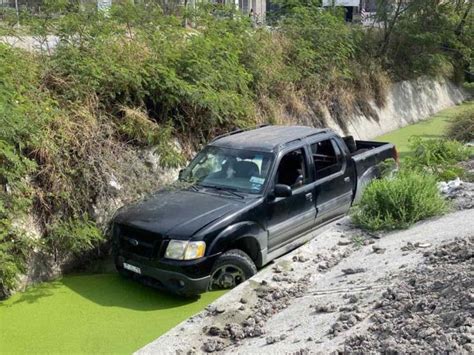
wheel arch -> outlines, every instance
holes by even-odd
[[[225,252],[232,249],[239,249],[246,253],[250,257],[257,267],[261,267],[263,259],[263,251],[266,250],[267,244],[267,232],[256,223],[249,221],[247,222],[240,222],[224,229],[213,241],[209,247],[210,254]]]

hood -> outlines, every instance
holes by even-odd
[[[136,204],[126,208],[117,215],[114,220],[116,223],[123,224],[174,238],[183,239],[188,239],[195,233],[210,223],[225,215],[238,210],[243,207],[243,200],[239,201],[232,199],[204,193],[185,190],[171,191],[160,192]]]

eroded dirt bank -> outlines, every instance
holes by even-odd
[[[136,353],[142,354],[163,352],[170,353],[201,353],[212,352],[249,354],[276,353],[305,353],[359,351],[443,352],[448,351],[473,352],[472,316],[474,300],[473,270],[474,214],[471,202],[457,208],[467,208],[436,219],[419,223],[410,229],[381,235],[371,235],[353,227],[347,217],[299,249],[277,260],[253,278],[219,299],[202,312],[188,320]]]

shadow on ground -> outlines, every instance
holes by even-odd
[[[126,279],[115,273],[107,273],[105,274],[75,275],[70,275],[60,280],[37,285],[28,289],[17,297],[16,300],[8,305],[10,307],[14,305],[24,303],[33,304],[45,298],[53,296],[63,288],[66,287],[81,296],[98,305],[106,307],[115,307],[124,308],[137,311],[150,311],[170,309],[183,306],[197,301],[200,297],[190,298],[179,297],[169,293],[151,288],[129,279]],[[7,306],[3,303],[0,303],[0,307]]]
[[[16,304],[25,303],[33,304],[34,303],[41,299],[55,295],[55,290],[61,287],[61,284],[57,281],[36,285],[29,288],[19,296],[20,297],[7,306],[11,307]],[[7,307],[6,303],[0,301],[0,307]]]
[[[195,302],[199,298],[185,298],[174,295],[143,285],[138,282],[128,279],[126,279],[115,273],[108,274],[71,276],[60,281],[67,287],[78,294],[97,304],[107,307],[118,307],[131,309],[141,311],[145,311],[167,309],[178,307]]]

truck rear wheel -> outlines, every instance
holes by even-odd
[[[209,285],[209,290],[226,289],[230,289],[250,278],[257,272],[256,266],[250,257],[244,252],[238,249],[232,249],[222,254],[216,261],[211,272],[211,279]]]

